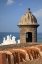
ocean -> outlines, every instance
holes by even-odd
[[[19,38],[20,40],[20,33],[18,32],[0,32],[0,43],[4,42],[3,41],[3,38],[6,37],[6,36],[11,34],[11,35],[16,37],[16,42]],[[41,44],[42,40],[42,33],[37,33],[37,42],[40,42]]]

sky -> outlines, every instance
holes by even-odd
[[[20,21],[20,19],[26,12],[28,7],[29,8],[30,8],[32,13],[34,14],[37,19],[37,21],[40,25],[37,30],[38,32],[42,32],[42,28],[41,30],[42,26],[42,0],[0,0],[0,32],[19,32],[20,31],[18,26],[17,26]]]

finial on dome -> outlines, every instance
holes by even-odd
[[[30,12],[30,8],[29,9],[28,7],[27,12]]]
[[[30,10],[30,8],[27,9]]]

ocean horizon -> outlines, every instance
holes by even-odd
[[[7,35],[11,35],[16,37],[16,42],[19,38],[20,40],[20,33],[18,32],[0,32],[0,45],[3,41],[4,36],[6,38]],[[37,42],[42,43],[42,33],[37,33]]]

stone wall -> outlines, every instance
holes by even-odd
[[[19,48],[15,49],[13,49],[15,48],[11,49],[0,51],[0,64],[42,64],[42,45],[37,45],[39,46],[34,46],[21,48],[17,49]]]
[[[27,32],[31,32],[32,34],[32,42],[37,42],[37,30],[36,26],[21,26],[20,29],[20,43],[26,43],[26,34]]]
[[[0,64],[6,64],[6,54],[2,52],[0,52]]]
[[[39,43],[34,42],[33,44],[29,42],[30,43],[26,43],[14,44],[6,45],[0,46],[0,51],[3,50],[11,49],[14,48],[14,49],[27,47],[39,45],[41,45],[42,43],[41,44]]]
[[[38,58],[40,59],[36,60],[26,62],[22,62],[19,64],[42,64],[42,58]]]
[[[38,58],[40,59],[37,59],[25,62],[16,63],[17,64],[42,64],[42,58]],[[6,54],[2,53],[0,53],[0,64],[4,64],[8,64],[7,60],[6,59]],[[9,64],[15,64],[15,63],[13,63],[12,59],[11,61],[11,57],[12,56],[8,55],[9,59]],[[7,63],[6,63],[6,62],[7,62]]]

